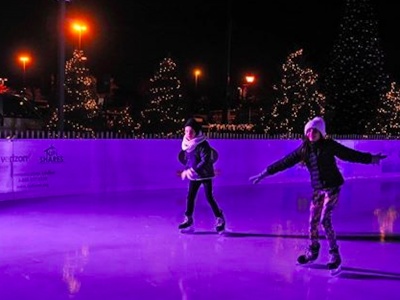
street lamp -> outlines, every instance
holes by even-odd
[[[249,90],[249,86],[255,82],[255,76],[253,75],[246,75],[245,78],[245,82],[243,90],[243,98],[247,103],[249,109],[248,112],[248,121],[250,125],[251,123],[251,105],[248,93],[249,93],[248,88]]]
[[[30,61],[30,57],[27,55],[22,55],[19,57],[19,61],[22,63],[23,67],[23,86],[25,86],[26,80],[26,64]]]
[[[202,73],[200,69],[196,68],[194,71],[195,81],[195,88],[197,91],[198,84],[198,80]]]
[[[87,26],[83,24],[78,23],[74,23],[73,26],[73,30],[77,31],[78,33],[78,50],[82,49],[81,48],[82,38],[82,33],[85,31],[87,31]]]
[[[246,75],[245,78],[246,82],[249,84],[253,83],[255,80],[255,76],[253,75]]]

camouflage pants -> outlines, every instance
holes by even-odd
[[[330,249],[337,248],[336,235],[332,225],[332,211],[336,206],[339,198],[340,188],[333,188],[321,190],[314,190],[312,200],[310,206],[309,230],[311,243],[313,244],[318,243],[319,239],[319,224],[322,224]]]

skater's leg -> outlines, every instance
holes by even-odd
[[[222,211],[219,207],[213,195],[213,187],[212,180],[211,179],[203,181],[203,184],[206,198],[211,207],[216,218],[216,231],[221,232],[225,230],[225,219]]]
[[[195,201],[197,194],[201,184],[201,181],[197,181],[191,180],[190,179],[189,184],[187,199],[187,202],[185,215],[188,216],[192,216],[194,211]]]
[[[338,248],[336,236],[332,223],[332,213],[338,202],[340,190],[338,187],[334,189],[326,190],[325,194],[324,203],[322,211],[321,222],[325,232],[329,247],[329,249],[334,249]]]
[[[301,255],[296,259],[299,264],[305,264],[313,261],[317,259],[319,255],[320,246],[319,241],[319,226],[323,204],[323,198],[324,196],[319,190],[314,190],[312,200],[310,204],[309,230],[310,245],[306,248],[305,253]]]
[[[212,180],[210,179],[208,180],[204,180],[203,183],[205,194],[206,198],[212,209],[215,216],[216,217],[221,217],[222,215],[222,211],[219,207],[214,197],[213,192],[213,187]]]
[[[322,212],[322,224],[328,241],[330,257],[330,261],[327,266],[331,270],[335,270],[339,268],[341,264],[341,257],[339,252],[339,248],[337,244],[336,235],[332,223],[332,213],[338,202],[340,190],[339,188],[337,188],[326,191],[324,202],[324,206]]]
[[[324,201],[323,203],[324,198],[324,194],[320,191],[318,190],[314,190],[312,200],[310,204],[309,228],[309,236],[311,244],[311,245],[315,245],[319,244],[319,227]]]
[[[189,184],[187,199],[186,209],[185,214],[185,218],[183,222],[177,227],[180,229],[190,229],[193,224],[193,215],[196,196],[198,192],[201,182],[197,181],[190,181]]]

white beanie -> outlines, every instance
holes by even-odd
[[[326,135],[325,123],[324,120],[320,117],[316,117],[306,123],[304,130],[304,134],[306,135],[307,131],[311,128],[317,129],[321,134],[324,138]]]

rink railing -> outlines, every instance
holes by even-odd
[[[0,130],[0,138],[3,139],[79,139],[181,139],[183,134],[176,135],[148,134],[132,134],[113,132],[97,132],[93,133],[89,132],[65,132],[51,131],[25,130]],[[253,140],[262,139],[282,140],[303,139],[303,134],[262,134],[238,132],[225,132],[221,133],[217,132],[205,132],[206,136],[211,139],[249,139]],[[335,139],[346,140],[399,140],[400,136],[390,135],[369,135],[347,134],[343,135],[333,134],[329,136]]]

